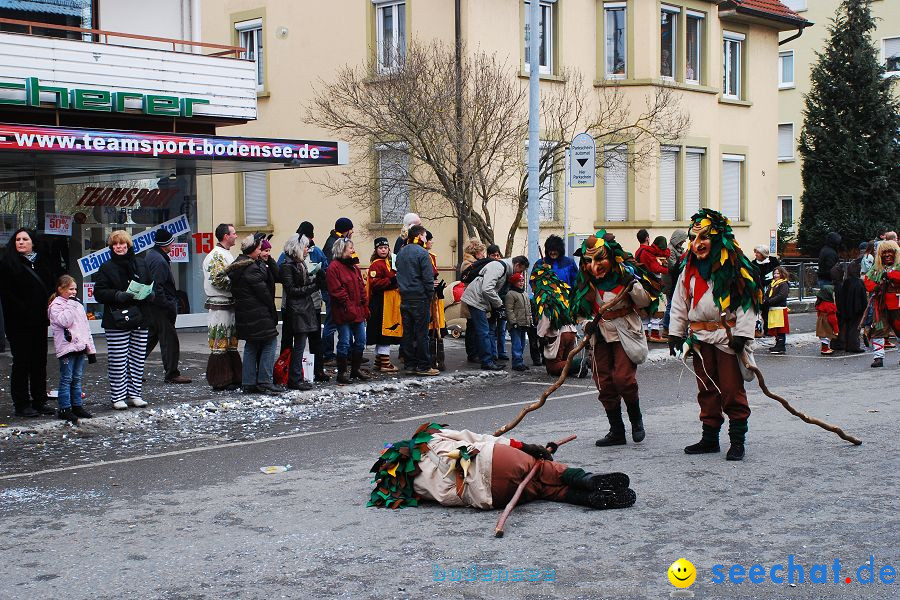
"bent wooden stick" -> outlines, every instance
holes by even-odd
[[[530,471],[519,485],[516,491],[511,499],[508,503],[500,517],[495,528],[495,537],[502,537],[504,533],[504,529],[505,523],[510,514],[517,504],[525,488],[534,476],[543,459],[538,459],[535,463]],[[555,442],[555,448],[548,446],[547,451],[554,452],[556,448],[577,438],[574,434]]]
[[[521,422],[527,414],[542,407],[551,394],[555,392],[566,380],[574,358],[583,350],[590,339],[590,335],[585,335],[581,342],[570,351],[559,378],[541,394],[539,400],[523,408],[515,419],[494,432],[493,436],[500,436],[511,430]],[[622,299],[634,286],[636,280],[632,280],[610,301],[602,305],[593,320],[594,325],[599,327],[599,321],[603,314]]]
[[[855,445],[861,445],[862,441],[856,437],[846,434],[841,428],[823,421],[815,417],[811,417],[796,409],[785,399],[778,395],[771,392],[768,388],[762,373],[759,368],[750,364],[746,350],[743,350],[740,355],[740,359],[746,369],[756,376],[760,388],[765,395],[777,401],[789,412],[807,423],[816,425],[839,436],[841,438]],[[727,324],[724,313],[722,314],[721,320],[726,330],[727,336],[730,342],[732,338],[731,328]]]

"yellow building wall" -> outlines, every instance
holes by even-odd
[[[221,130],[229,135],[317,139],[333,139],[337,136],[304,123],[304,109],[323,80],[330,80],[338,67],[364,63],[373,39],[373,9],[370,1],[288,2],[269,0],[216,0],[214,10],[203,4],[203,40],[233,44],[233,21],[262,13],[264,20],[266,86],[259,99],[257,121]],[[707,12],[704,86],[675,85],[683,107],[691,115],[691,126],[685,144],[705,146],[705,205],[719,209],[721,153],[745,152],[743,220],[736,224],[736,235],[746,250],[769,240],[769,230],[775,228],[775,198],[777,194],[777,77],[772,66],[777,63],[777,31],[764,25],[732,24],[727,28],[745,32],[745,103],[728,103],[720,99],[722,82],[722,26],[713,3],[702,0],[673,0],[670,5]],[[339,168],[276,171],[269,174],[270,222],[277,250],[303,219],[315,224],[317,243],[323,243],[338,216],[348,216],[354,221],[356,246],[366,264],[375,236],[396,237],[400,226],[371,223],[370,208],[350,205],[345,199],[329,196],[311,181],[326,171],[340,178]],[[589,233],[602,226],[613,231],[628,250],[636,249],[635,233],[640,227],[667,238],[675,228],[686,227],[686,222],[658,222],[657,168],[655,164],[634,174],[629,222],[603,222],[602,173],[598,175],[598,188],[570,191],[570,233]],[[580,70],[587,85],[605,85],[598,56],[604,35],[597,28],[602,2],[595,0],[559,0],[557,7],[556,73],[568,67]],[[522,33],[523,7],[512,1],[463,0],[463,36],[467,47],[508,56],[511,65],[524,65]],[[628,0],[628,18],[633,21],[629,46],[631,72],[620,88],[637,110],[659,81],[659,1]],[[409,30],[416,38],[453,41],[453,3],[433,0],[407,0]],[[237,175],[218,175],[211,178],[213,222],[230,221],[240,224]],[[422,214],[426,226],[436,235],[435,249],[441,269],[452,270],[456,262],[456,223],[453,219],[433,220]],[[497,242],[503,247],[512,214],[497,214]],[[525,253],[526,228],[517,231],[513,254]],[[541,242],[551,233],[562,234],[562,220],[542,227]],[[543,80],[541,86],[562,85],[552,76]],[[361,153],[351,146],[349,160],[354,161]],[[556,202],[563,205],[563,189],[558,186]],[[528,84],[520,72],[521,85]]]

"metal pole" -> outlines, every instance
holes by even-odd
[[[565,152],[564,165],[565,165],[564,188],[564,248],[568,249],[569,225],[569,189],[570,159],[571,161],[570,155],[571,147],[566,147]]]
[[[455,73],[455,124],[457,129],[455,139],[455,151],[456,165],[455,174],[457,189],[459,188],[461,176],[462,134],[463,121],[462,114],[462,100],[463,96],[462,75],[462,44],[461,21],[461,0],[455,0],[455,55],[454,59]],[[461,202],[457,200],[457,247],[456,276],[458,280],[461,276],[461,263],[463,259],[464,237],[464,226],[461,212],[463,207]]]
[[[528,259],[532,265],[538,260],[539,230],[539,154],[540,150],[539,131],[539,73],[540,15],[540,0],[531,0],[529,6],[530,22],[529,43],[529,131],[528,162],[528,201],[527,208],[528,230]]]

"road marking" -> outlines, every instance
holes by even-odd
[[[500,404],[480,407],[476,407],[451,411],[421,415],[393,420],[392,423],[397,423],[429,419],[429,418],[446,416],[465,413],[483,411],[507,407],[524,405],[533,403],[536,400],[529,400],[517,402]],[[590,391],[582,392],[557,396],[552,396],[551,399],[556,400],[592,395],[597,392],[592,390]]]
[[[536,385],[548,387],[554,382],[527,381],[523,381],[522,384],[532,385]],[[561,385],[565,387],[565,386],[578,388],[589,389],[593,388],[593,386],[585,385],[581,385],[568,383],[564,383]]]
[[[326,430],[297,433],[258,439],[203,446],[180,450],[107,461],[101,461],[74,466],[60,467],[31,472],[19,473],[0,476],[0,480],[6,480],[69,471],[75,471],[83,469],[142,461],[220,449],[253,445],[276,441],[306,437],[323,434],[335,434],[334,428]],[[341,431],[350,431],[363,428],[360,426],[341,429]]]

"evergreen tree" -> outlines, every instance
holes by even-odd
[[[896,228],[900,217],[900,143],[898,137],[900,104],[892,94],[893,79],[884,77],[885,70],[877,61],[878,52],[872,42],[870,33],[875,25],[870,9],[870,0],[843,0],[829,28],[830,40],[811,71],[811,89],[805,100],[804,123],[798,148],[802,157],[803,205],[798,234],[799,245],[808,254],[817,254],[830,230],[840,232],[845,247],[852,248],[861,241],[872,239],[885,230]]]

